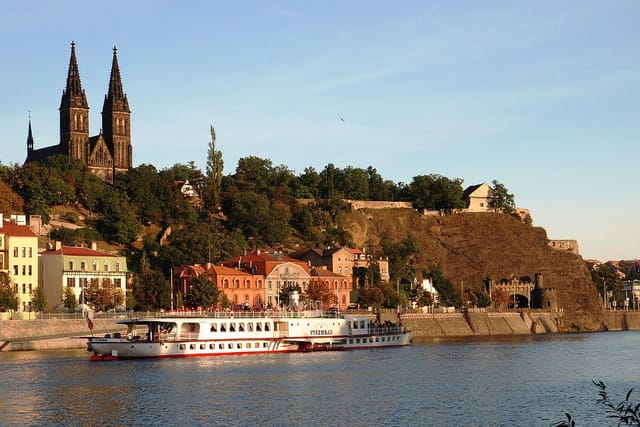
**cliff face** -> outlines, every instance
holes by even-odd
[[[564,311],[562,327],[567,330],[600,330],[602,323],[602,312],[600,299],[585,262],[580,256],[551,248],[547,244],[548,239],[544,229],[527,225],[507,215],[488,213],[469,213],[440,217],[425,217],[410,209],[385,209],[381,210],[357,210],[349,215],[346,227],[352,234],[356,246],[379,249],[381,239],[385,236],[397,242],[412,234],[418,241],[421,251],[416,260],[416,271],[426,268],[433,262],[438,262],[442,265],[445,276],[456,286],[461,284],[464,288],[483,289],[485,278],[490,277],[495,283],[504,278],[528,276],[533,280],[537,272],[542,274],[544,288],[553,288],[558,307]]]

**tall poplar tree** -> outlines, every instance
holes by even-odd
[[[206,165],[206,174],[205,195],[204,200],[208,210],[211,212],[216,212],[220,209],[221,197],[221,190],[222,184],[224,163],[222,158],[222,154],[220,150],[216,149],[216,134],[213,126],[210,127],[211,135],[211,140],[209,143],[208,153]]]

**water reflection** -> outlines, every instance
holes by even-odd
[[[90,363],[85,351],[0,353],[0,364],[5,378],[0,407],[5,425],[223,425],[303,425],[356,426],[385,425],[548,425],[563,418],[565,410],[574,414],[582,425],[598,425],[605,419],[593,404],[598,395],[590,379],[603,379],[612,393],[623,397],[629,388],[638,386],[640,367],[634,360],[640,333],[627,332],[536,337],[498,338],[489,340],[459,339],[415,344],[408,348],[367,351],[159,360],[122,361]]]

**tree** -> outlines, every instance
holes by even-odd
[[[440,304],[443,306],[451,306],[460,307],[462,302],[460,293],[453,285],[450,280],[445,277],[440,264],[431,264],[427,272],[427,276],[430,277],[434,287],[438,292]]]
[[[209,142],[208,155],[206,165],[206,182],[204,192],[204,202],[210,212],[217,212],[220,207],[222,195],[222,185],[224,164],[221,151],[217,149],[215,144],[216,140],[216,134],[213,126],[210,127],[211,135],[211,141]]]
[[[0,181],[0,211],[7,215],[15,213],[22,213],[24,210],[24,202],[22,198],[7,185],[4,181]]]
[[[405,190],[404,199],[412,202],[415,209],[444,210],[461,208],[465,205],[462,199],[463,192],[462,185],[462,179],[450,179],[440,175],[434,174],[426,175],[415,176],[412,182]]]
[[[189,292],[188,291],[186,298],[186,307],[193,309],[200,308],[206,309],[211,307],[217,305],[219,292],[215,284],[208,277],[201,275],[191,281]]]
[[[491,299],[492,303],[495,309],[501,310],[503,306],[505,306],[511,301],[511,297],[503,289],[499,288],[495,288],[492,290]]]
[[[96,311],[108,311],[124,303],[124,296],[121,289],[115,286],[115,284],[108,278],[104,278],[101,283],[97,278],[91,280],[88,288],[87,289],[87,301],[93,304]]]
[[[74,311],[78,303],[77,304],[77,299],[72,289],[68,287],[66,287],[62,298],[65,311],[71,312]]]
[[[143,253],[140,263],[140,273],[133,276],[133,292],[135,299],[135,308],[139,310],[169,309],[171,306],[171,291],[169,282],[166,280],[161,271],[157,270],[151,268],[147,255]]]
[[[512,214],[515,212],[515,208],[514,195],[508,192],[505,186],[496,180],[492,180],[493,185],[492,190],[493,194],[493,198],[489,202],[489,206],[498,211],[508,214]]]
[[[309,283],[306,293],[306,299],[308,303],[312,304],[316,301],[321,301],[323,307],[328,307],[338,303],[337,297],[334,289],[332,289],[326,284],[314,280]]]
[[[33,290],[32,297],[32,306],[34,310],[39,313],[44,311],[47,305],[46,297],[43,288],[38,287]]]
[[[14,311],[18,309],[18,298],[14,290],[12,285],[11,280],[8,274],[4,272],[0,272],[0,311],[7,311],[12,310]]]

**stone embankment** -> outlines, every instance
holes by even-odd
[[[568,331],[563,324],[563,318],[555,312],[524,312],[520,313],[510,312],[501,313],[487,312],[468,312],[466,313],[406,313],[402,315],[402,323],[413,332],[414,337],[420,339],[454,337],[471,337],[542,334]],[[42,350],[55,349],[80,349],[86,347],[86,339],[79,338],[92,334],[98,335],[126,330],[124,326],[114,324],[114,319],[94,319],[94,329],[90,332],[85,319],[0,320],[0,351]],[[640,330],[640,312],[619,311],[603,313],[602,330],[616,331],[631,330]],[[397,321],[397,315],[393,309],[380,313],[381,320]]]
[[[78,337],[91,335],[92,331],[88,329],[86,319],[38,319],[36,320],[10,320],[0,321],[0,351],[42,350],[55,349],[80,349],[86,347],[86,340]],[[116,326],[112,319],[93,319],[94,326],[93,334],[102,336],[105,332],[124,331],[127,327]]]

